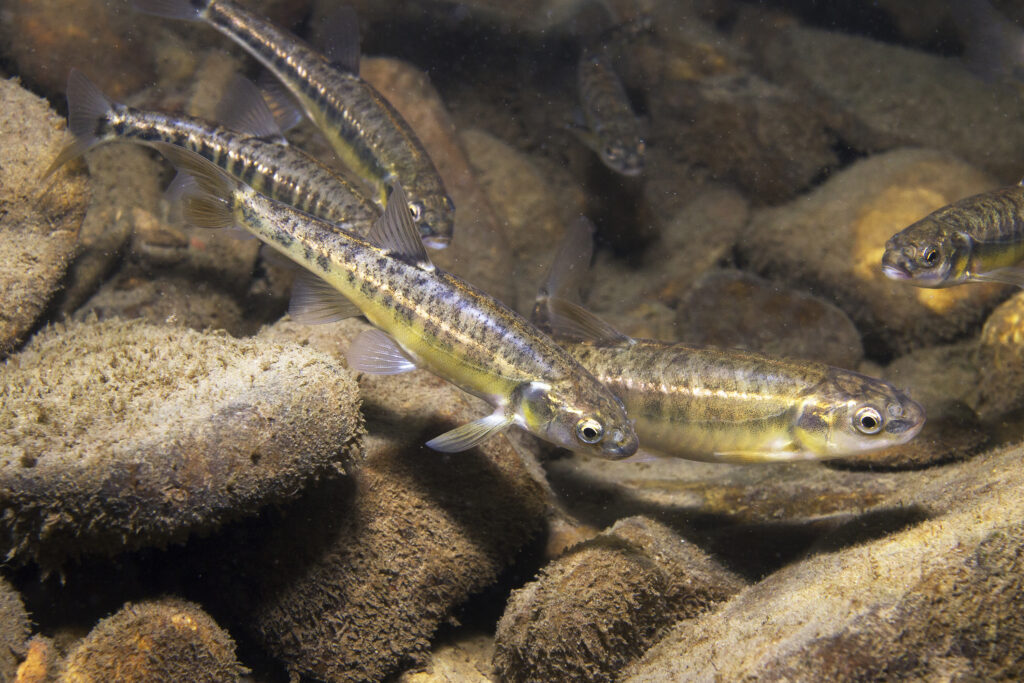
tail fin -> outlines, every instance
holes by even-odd
[[[233,209],[233,196],[239,184],[216,166],[202,157],[184,148],[164,143],[154,145],[181,173],[188,174],[195,181],[195,185],[184,182],[177,183],[181,191],[182,211],[183,218],[192,225],[208,228],[230,228],[236,224]]]
[[[198,21],[202,19],[202,13],[209,3],[195,0],[134,0],[133,5],[134,10],[141,13],[167,18],[191,21]]]
[[[76,158],[99,142],[98,131],[101,123],[115,106],[84,74],[76,69],[71,69],[69,76],[66,94],[69,112],[68,119],[68,127],[73,136],[73,141],[64,148],[43,174],[41,181],[45,181],[58,169],[72,159]]]

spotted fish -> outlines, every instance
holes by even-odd
[[[348,352],[349,366],[356,371],[390,375],[422,367],[494,405],[494,413],[431,440],[427,445],[442,451],[461,451],[514,424],[557,445],[607,458],[629,457],[637,448],[637,440],[621,402],[560,347],[507,307],[464,281],[433,266],[413,224],[401,186],[396,185],[384,214],[365,239],[266,197],[227,176],[206,161],[178,147],[168,147],[161,151],[181,169],[195,175],[204,194],[186,197],[183,211],[192,224],[214,227],[238,224],[317,277],[316,284],[310,287],[321,307],[334,307],[337,317],[362,313],[377,328],[363,333],[354,340]]]
[[[624,402],[645,452],[700,460],[730,462],[767,462],[834,458],[888,447],[910,441],[923,427],[924,408],[884,381],[816,362],[774,358],[759,353],[628,338],[566,297],[574,298],[578,282],[589,264],[591,250],[589,221],[573,226],[556,259],[552,272],[536,303],[534,319],[542,329],[548,329],[578,361]]]
[[[886,244],[882,260],[882,272],[891,279],[926,288],[944,288],[968,282],[992,282],[1024,286],[1024,189],[1024,185],[1014,185],[971,196],[939,209],[894,235]]]
[[[285,144],[270,112],[256,88],[244,79],[235,80],[224,98],[231,108],[225,114],[239,130],[210,123],[194,117],[138,109],[110,101],[80,71],[72,70],[68,84],[69,128],[75,138],[50,166],[47,176],[67,161],[94,146],[115,141],[126,141],[149,145],[167,143],[180,146],[197,153],[262,193],[352,231],[365,235],[381,212],[360,190],[301,150]]]
[[[409,197],[409,208],[426,244],[433,248],[444,248],[450,240],[454,224],[454,206],[435,167],[415,133],[384,97],[358,75],[358,37],[349,38],[344,63],[332,62],[297,37],[225,0],[135,0],[135,9],[160,16],[206,22],[236,42],[273,73],[292,94],[306,113],[324,134],[346,166],[374,187],[379,204],[383,207],[391,182],[400,181]],[[347,25],[354,31],[354,20]]]

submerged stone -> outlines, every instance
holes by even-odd
[[[613,682],[620,670],[650,646],[661,629],[682,619],[691,618],[732,596],[744,586],[743,581],[662,525],[640,516],[621,520],[594,539],[586,541],[543,569],[539,578],[513,593],[497,629],[494,662],[500,680],[513,682],[574,680],[600,682]]]
[[[45,567],[59,566],[67,558],[86,553],[116,553],[129,549],[166,544],[254,512],[266,504],[294,498],[309,481],[344,470],[359,457],[362,420],[356,387],[344,370],[325,355],[306,349],[136,322],[113,320],[53,327],[37,335],[29,345],[0,368],[0,518],[0,552],[19,563],[34,559]]]
[[[127,604],[114,615],[99,622],[81,642],[68,654],[61,679],[67,683],[108,683],[138,681],[188,681],[198,683],[229,683],[240,680],[248,671],[235,658],[235,642],[198,605],[176,598],[163,598],[158,600]]]

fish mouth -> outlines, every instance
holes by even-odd
[[[627,433],[619,430],[615,430],[612,435],[611,442],[603,445],[602,454],[607,458],[617,460],[624,459],[634,455],[637,451],[639,447],[639,440],[635,433]]]
[[[444,249],[449,246],[450,238],[446,236],[438,235],[426,235],[422,237],[422,241],[425,246],[431,249],[440,250]]]
[[[882,267],[883,274],[890,279],[899,281],[903,281],[911,279],[910,273],[905,269],[899,266],[891,264],[883,264]]]

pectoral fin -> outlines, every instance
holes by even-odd
[[[347,360],[350,370],[372,374],[399,374],[416,369],[416,365],[397,344],[394,340],[385,333],[375,328],[361,333],[354,339],[347,352]]]
[[[980,282],[992,282],[1013,285],[1020,287],[1024,287],[1024,268],[1018,267],[1006,267],[987,272],[974,274],[971,279]]]
[[[429,447],[440,452],[458,452],[470,449],[513,423],[513,419],[502,410],[461,426],[432,439],[425,444]]]

